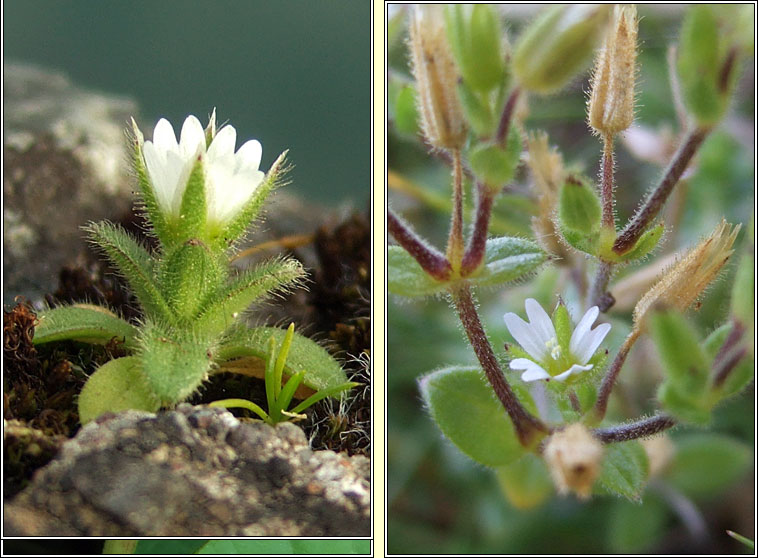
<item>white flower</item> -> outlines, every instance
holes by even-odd
[[[590,308],[581,319],[572,333],[568,347],[562,347],[559,343],[554,325],[549,316],[536,300],[530,298],[525,301],[526,312],[529,319],[529,324],[513,313],[505,314],[504,319],[508,329],[514,338],[532,359],[516,358],[509,363],[511,369],[524,371],[521,377],[523,381],[548,380],[566,381],[570,376],[592,369],[594,364],[587,364],[611,328],[610,324],[601,324],[593,330],[591,327],[600,312],[597,306]]]
[[[209,224],[223,224],[233,218],[243,207],[263,181],[265,175],[259,168],[262,151],[261,144],[256,140],[247,141],[235,153],[236,131],[231,125],[224,126],[215,134],[215,110],[209,130],[210,143],[206,146],[206,134],[197,118],[191,115],[184,121],[178,143],[171,123],[162,118],[156,124],[152,141],[145,141],[143,149],[147,175],[154,190],[157,203],[163,212],[175,217],[179,216],[183,197],[189,177],[198,158],[202,159],[205,176],[206,205]]]

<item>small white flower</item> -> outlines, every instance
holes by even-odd
[[[206,204],[208,224],[222,224],[233,218],[243,207],[263,181],[265,175],[259,168],[262,152],[261,144],[256,140],[247,141],[235,153],[236,131],[231,125],[224,126],[215,134],[215,110],[209,129],[210,142],[206,146],[206,134],[198,119],[190,114],[183,123],[178,143],[171,123],[162,118],[156,124],[152,141],[144,141],[143,150],[147,174],[155,193],[157,203],[162,211],[174,217],[179,217],[182,199],[189,177],[198,158],[202,158],[205,175]]]
[[[554,325],[549,316],[536,300],[530,298],[525,301],[526,312],[529,319],[528,323],[514,313],[505,314],[504,319],[507,327],[513,337],[532,359],[516,358],[509,363],[511,369],[524,371],[521,377],[523,381],[548,380],[553,379],[563,383],[571,376],[592,369],[594,364],[587,364],[611,328],[610,324],[601,324],[594,329],[590,329],[599,314],[598,306],[594,306],[587,311],[572,333],[568,347],[562,347],[559,342]]]

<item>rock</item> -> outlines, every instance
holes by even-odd
[[[47,466],[36,473],[31,485],[4,506],[5,535],[12,536],[97,536],[119,538],[147,536],[196,536],[209,537],[248,536],[341,536],[358,537],[370,535],[370,463],[365,457],[348,457],[329,451],[311,451],[301,428],[288,422],[272,427],[261,422],[242,423],[225,410],[181,404],[175,410],[155,414],[133,411],[101,417],[81,429],[77,436],[65,443],[59,455]]]
[[[73,85],[64,74],[25,65],[5,63],[4,68],[4,104],[5,108],[3,158],[5,167],[3,184],[4,200],[3,206],[5,303],[20,294],[38,303],[43,293],[55,291],[60,267],[74,259],[84,245],[80,226],[91,220],[119,217],[130,205],[132,183],[128,169],[127,142],[124,132],[130,116],[136,115],[137,105],[130,99],[86,90]]]

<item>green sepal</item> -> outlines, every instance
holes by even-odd
[[[473,89],[480,92],[489,92],[501,83],[505,76],[504,59],[501,50],[502,33],[498,17],[494,9],[487,5],[463,5],[458,4],[447,6],[445,12],[446,30],[449,43],[455,59],[466,83]]]
[[[140,193],[140,199],[148,221],[150,222],[153,232],[160,241],[163,246],[171,246],[175,241],[173,237],[174,233],[169,227],[164,214],[158,204],[156,196],[147,174],[142,147],[142,143],[144,139],[134,123],[135,133],[140,133],[140,138],[134,138],[133,165],[137,176]]]
[[[403,134],[414,136],[418,135],[419,131],[419,117],[417,108],[416,91],[412,85],[407,85],[399,91],[395,100],[395,117],[394,121],[397,131]]]
[[[633,440],[628,442],[615,443],[607,445],[600,474],[595,485],[596,491],[619,495],[636,502],[640,502],[649,471],[649,464],[645,450],[639,442]]]
[[[537,270],[547,259],[547,255],[534,241],[513,237],[499,237],[486,240],[485,263],[468,278],[472,284],[481,286],[492,285],[498,285],[523,278]]]
[[[523,145],[518,126],[510,126],[505,146],[489,142],[476,144],[469,150],[468,155],[469,164],[475,175],[491,189],[500,190],[503,186],[511,181],[518,166]]]
[[[517,438],[513,424],[499,401],[493,396],[492,389],[483,377],[483,373],[478,367],[464,366],[455,366],[435,371],[419,379],[420,391],[431,416],[446,437],[465,454],[474,460],[488,466],[500,466],[509,464],[523,455],[524,451]]]
[[[211,368],[213,355],[215,348],[213,341],[207,337],[196,334],[191,331],[177,330],[170,327],[152,322],[147,322],[141,329],[139,341],[139,355],[142,366],[142,371],[149,387],[163,405],[173,405],[186,399],[194,393],[208,376]]]
[[[556,333],[557,340],[562,350],[565,351],[569,350],[571,336],[573,331],[571,320],[568,310],[561,300],[556,307],[551,317]]]
[[[389,292],[399,295],[411,297],[431,295],[445,290],[448,285],[447,282],[438,281],[426,273],[412,256],[401,247],[392,245],[387,248],[388,280],[387,284]]]
[[[580,177],[572,177],[561,186],[559,195],[558,214],[559,228],[564,238],[569,245],[582,252],[596,255],[601,225],[601,206],[600,199],[588,180]]]
[[[163,296],[156,286],[157,282],[153,259],[146,249],[142,246],[123,229],[106,221],[98,223],[91,223],[82,228],[87,232],[90,242],[103,251],[110,261],[127,281],[132,291],[140,302],[145,314],[167,320],[172,319],[173,313]]]
[[[300,372],[305,372],[303,383],[316,391],[333,388],[347,382],[346,374],[337,361],[322,347],[312,340],[295,332],[282,372],[289,377]],[[287,334],[286,330],[270,327],[260,327],[252,328],[240,327],[229,333],[222,341],[215,361],[219,363],[242,357],[254,357],[264,362],[269,358],[268,347],[269,339],[273,337],[279,346]]]
[[[723,62],[724,50],[719,37],[719,23],[711,7],[706,5],[697,5],[689,8],[683,23],[678,48],[677,68],[683,99],[688,110],[701,126],[710,126],[718,122],[726,110],[728,98],[719,91],[719,75]]]
[[[750,469],[753,462],[753,453],[752,448],[742,442],[722,434],[707,432],[687,433],[676,439],[676,452],[672,462],[666,473],[666,481],[691,498],[706,500],[723,495],[726,490],[742,479],[746,479],[746,475]]]
[[[607,6],[573,5],[558,5],[545,10],[523,31],[514,49],[513,60],[513,71],[522,86],[529,90],[542,94],[553,93],[565,86],[590,63],[607,13]]]
[[[207,216],[205,174],[203,159],[199,156],[193,166],[182,197],[179,216],[173,218],[176,222],[175,226],[183,243],[192,238],[205,238]]]
[[[212,336],[219,335],[228,329],[237,322],[238,314],[244,312],[252,303],[266,295],[284,292],[288,288],[297,284],[305,276],[305,272],[299,262],[293,259],[274,259],[242,272],[207,298],[197,314],[194,324],[197,330],[205,332]]]
[[[702,342],[702,346],[710,362],[714,359],[733,327],[733,322],[728,322],[723,324],[710,333],[706,339]]]
[[[179,317],[186,320],[196,316],[208,298],[219,286],[225,282],[227,271],[227,264],[219,258],[213,255],[202,241],[193,238],[187,241],[167,255],[160,271],[160,281],[161,289],[172,308]]]
[[[260,212],[264,203],[273,190],[282,185],[282,178],[288,169],[284,166],[287,150],[279,156],[271,167],[265,178],[242,209],[220,229],[212,226],[209,222],[207,229],[207,239],[213,252],[223,252],[233,246],[241,238]]]
[[[527,510],[536,508],[545,502],[553,493],[553,484],[544,460],[531,453],[527,453],[519,459],[508,465],[497,467],[495,471],[499,486],[511,505],[519,510]]]
[[[458,96],[466,118],[467,122],[477,137],[490,137],[495,130],[496,123],[493,111],[491,105],[486,98],[472,90],[464,81],[460,81],[457,88],[458,92]]]
[[[747,387],[753,381],[755,373],[755,367],[754,358],[750,357],[743,357],[734,367],[729,373],[723,383],[715,391],[715,396],[718,401],[737,394]]]
[[[78,397],[78,410],[81,424],[85,424],[106,412],[117,412],[127,410],[141,410],[151,412],[156,412],[160,408],[159,400],[153,393],[141,370],[141,360],[137,357],[131,356],[116,359],[109,361],[95,371],[88,379]]]
[[[63,340],[73,340],[88,343],[106,345],[114,339],[124,342],[124,347],[129,350],[135,350],[138,329],[104,307],[86,304],[76,304],[69,306],[64,306],[48,309],[38,314],[38,323],[35,328],[33,341],[34,345]]]

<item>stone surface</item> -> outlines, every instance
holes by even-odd
[[[133,411],[102,417],[84,427],[75,438],[65,443],[58,457],[35,474],[32,484],[4,506],[4,533],[8,536],[97,536],[127,538],[135,536],[193,536],[214,537],[237,536],[370,536],[370,463],[365,457],[348,457],[329,451],[311,451],[300,427],[286,422],[274,428],[261,422],[242,423],[225,410],[182,404],[175,410],[154,414]]]
[[[33,301],[39,301],[44,293],[56,290],[59,267],[72,261],[83,247],[80,226],[92,220],[117,218],[130,207],[132,183],[128,170],[127,141],[124,133],[129,117],[136,114],[136,103],[130,99],[86,90],[73,85],[64,74],[24,65],[5,63],[3,70],[4,116],[3,154],[4,168],[3,190],[4,274],[4,302],[8,304],[15,295],[23,295]]]

